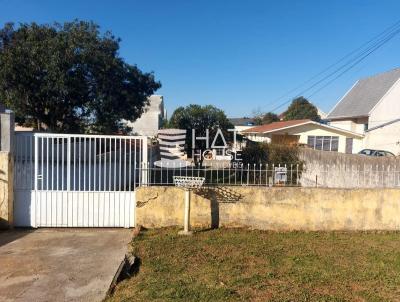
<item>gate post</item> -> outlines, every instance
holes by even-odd
[[[8,152],[2,151],[0,153],[0,196],[1,194],[0,203],[0,229],[5,228],[12,228],[14,224],[14,184],[13,169],[14,159],[12,154]]]
[[[0,113],[0,151],[0,195],[3,197],[0,201],[0,228],[6,228],[13,227],[14,221],[14,145],[14,113],[4,113]]]

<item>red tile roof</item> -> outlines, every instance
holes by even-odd
[[[309,122],[311,122],[311,120],[307,119],[303,119],[301,120],[293,120],[285,121],[275,122],[268,124],[266,124],[250,128],[242,132],[245,133],[261,133],[268,132],[276,130],[283,128],[294,126],[302,124]]]

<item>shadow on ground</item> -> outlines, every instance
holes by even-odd
[[[219,228],[219,215],[220,217],[219,208],[219,203],[236,203],[242,200],[243,195],[237,192],[231,187],[219,187],[204,187],[195,191],[196,194],[210,200],[211,210],[211,229]]]

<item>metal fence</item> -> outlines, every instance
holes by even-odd
[[[234,166],[223,164],[219,165],[214,163],[212,166],[184,166],[172,163],[164,167],[157,167],[153,166],[149,163],[143,163],[139,168],[143,174],[147,175],[147,184],[151,186],[163,185],[164,186],[174,185],[173,178],[175,176],[205,177],[204,185],[209,186],[219,186],[223,185],[230,186],[300,186],[301,169],[301,165],[286,165],[250,164],[238,166]]]
[[[239,166],[235,166],[224,164],[219,164],[214,162],[212,166],[182,166],[173,163],[163,167],[156,167],[148,163],[144,163],[136,168],[139,170],[137,174],[146,176],[147,181],[142,182],[151,186],[174,186],[173,177],[178,176],[205,177],[205,186],[248,186],[281,187],[285,186],[294,187],[314,187],[337,188],[400,188],[400,169],[395,169],[389,166],[365,166],[357,168],[353,167],[347,168],[326,165],[323,169],[320,167],[316,169],[312,166],[307,166],[303,164],[294,164],[290,165],[280,164],[250,164]]]

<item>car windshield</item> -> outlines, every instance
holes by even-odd
[[[361,151],[360,150],[360,154],[368,155],[372,155],[373,154],[373,150],[367,149],[365,149]]]

